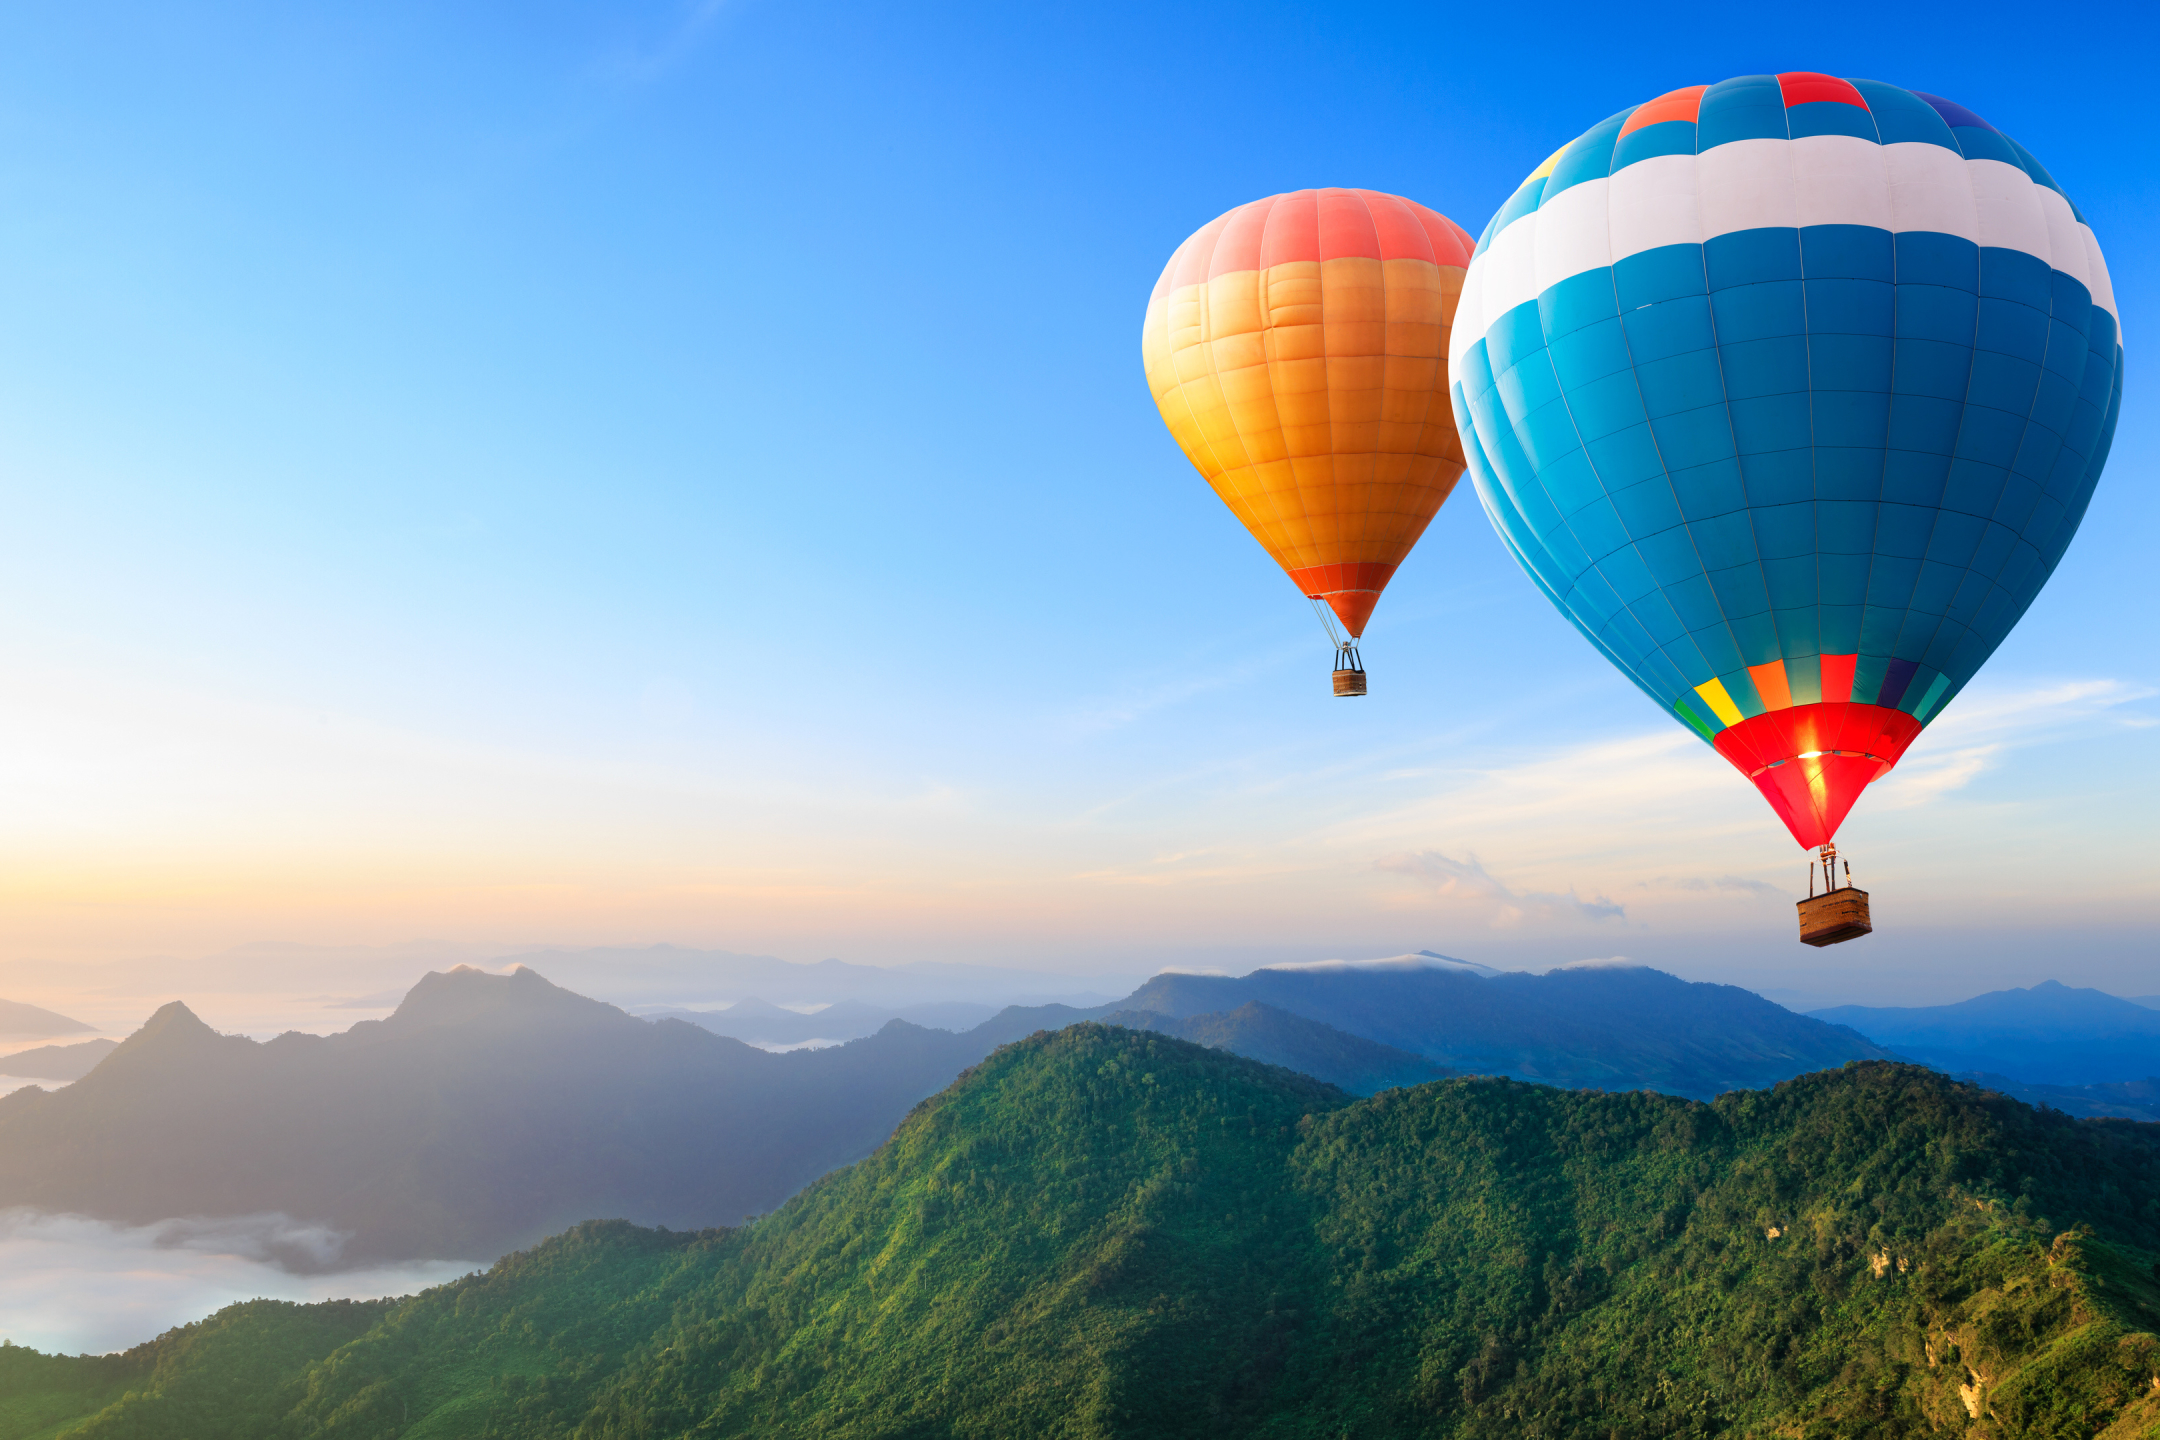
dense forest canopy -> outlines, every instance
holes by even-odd
[[[910,1116],[886,1146],[748,1227],[691,1234],[589,1223],[478,1275],[393,1305],[242,1305],[120,1357],[64,1359],[0,1350],[0,1440],[412,1436],[1189,1436],[2147,1435],[2160,1425],[2160,1134],[2147,1125],[2070,1120],[1903,1065],[1866,1062],[1705,1104],[1652,1093],[1581,1093],[1492,1079],[1448,1079],[1359,1101],[1308,1078],[1157,1034],[1086,1024],[1007,1046]]]

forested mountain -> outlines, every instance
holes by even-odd
[[[697,1228],[769,1210],[815,1177],[872,1151],[911,1108],[999,1044],[1072,1015],[1053,1006],[959,1035],[893,1023],[874,1036],[832,1049],[775,1055],[676,1021],[650,1023],[554,986],[529,969],[502,976],[464,968],[426,977],[391,1017],[326,1037],[291,1032],[266,1043],[214,1033],[178,1002],[167,1006],[84,1077],[63,1090],[22,1089],[0,1099],[0,1201],[138,1224],[179,1215],[235,1215],[275,1211],[351,1233],[341,1263],[404,1258],[490,1258],[596,1214]]]
[[[1119,1010],[1100,1016],[1102,1023],[1167,1034],[1309,1075],[1356,1095],[1371,1095],[1388,1088],[1420,1084],[1457,1073],[1412,1054],[1255,1001],[1231,1011],[1177,1018],[1149,1010]]]
[[[173,1003],[64,1091],[20,1090],[0,1100],[0,1202],[126,1222],[277,1212],[351,1236],[336,1262],[492,1257],[596,1214],[693,1229],[767,1211],[819,1175],[870,1152],[913,1106],[1006,1041],[1102,1014],[1055,1005],[1009,1009],[962,1034],[890,1021],[874,1035],[825,1050],[775,1055],[676,1020],[647,1021],[557,987],[526,968],[502,976],[463,967],[425,977],[392,1016],[328,1036],[288,1033],[266,1043],[216,1033]],[[1545,976],[1394,966],[1261,971],[1240,981],[1165,974],[1118,1006],[1119,1019],[1303,1071],[1360,1094],[1466,1071],[1513,1073],[1563,1084],[1661,1088],[1704,1096],[1882,1052],[1847,1032],[1802,1018],[1731,987],[1692,985],[1651,970],[1561,971]],[[751,1006],[774,1024],[801,1019],[775,1006]]]
[[[1732,1089],[1768,1085],[1798,1074],[1858,1059],[1890,1058],[1891,1052],[1846,1028],[1803,1017],[1738,987],[1691,982],[1645,967],[1580,967],[1535,974],[1435,967],[1378,969],[1304,967],[1259,970],[1241,978],[1165,973],[1143,986],[1119,1006],[1177,1016],[1229,1011],[1253,1000],[1415,1054],[1460,1071],[1502,1074],[1567,1086],[1648,1087],[1706,1099]]]
[[[2150,1435],[2160,1423],[2160,1133],[2148,1126],[2070,1120],[1897,1064],[1865,1063],[1704,1104],[1656,1094],[1574,1092],[1501,1080],[1453,1079],[1357,1101],[1316,1081],[1164,1036],[1084,1024],[1008,1046],[907,1119],[887,1145],[746,1229],[681,1235],[595,1222],[472,1277],[393,1305],[241,1305],[123,1356],[69,1361],[0,1350],[0,1440],[68,1432],[85,1440],[326,1440],[383,1436],[1170,1437],[1637,1437],[1730,1434],[1825,1437]]]
[[[1928,1007],[1838,1007],[1810,1012],[1816,1018],[1849,1027],[1904,1056],[1952,1073],[1992,1072],[2026,1084],[2073,1086],[2143,1080],[2160,1074],[2160,1011],[2094,989],[2070,987],[2051,980],[2028,988],[1990,992],[1956,1004]]]

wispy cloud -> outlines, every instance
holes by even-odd
[[[1625,918],[1624,907],[1603,896],[1585,900],[1571,890],[1564,894],[1540,891],[1516,891],[1490,874],[1473,854],[1459,861],[1437,850],[1393,854],[1374,863],[1379,870],[1410,876],[1426,884],[1436,895],[1470,897],[1492,903],[1491,925],[1497,928],[1517,925],[1531,915],[1546,917],[1570,915],[1593,922]]]
[[[1765,882],[1735,875],[1728,874],[1715,877],[1682,877],[1660,876],[1655,879],[1635,882],[1640,887],[1679,890],[1694,892],[1728,891],[1780,899],[1787,898],[1785,889]]]
[[[1722,911],[1704,902],[1719,894],[1756,901],[1788,898],[1803,873],[1792,866],[1790,842],[1742,777],[1710,748],[1673,726],[1515,758],[1513,763],[1390,775],[1406,799],[1340,822],[1320,835],[1329,848],[1382,856],[1378,869],[1421,879],[1427,894],[1486,904],[1493,924],[1529,926],[1620,918],[1620,907],[1600,891],[1627,895],[1628,921],[1662,927],[1684,917],[1697,922]],[[1872,815],[1933,805],[2026,748],[2127,725],[2153,690],[2117,680],[2083,679],[1968,693],[1934,725],[1894,772],[1871,789],[1865,808]]]
[[[2114,679],[2086,679],[2051,682],[2010,690],[1976,687],[1955,699],[1928,728],[1927,735],[1956,744],[2008,734],[2028,735],[2053,731],[2070,724],[2108,714],[2121,706],[2156,695],[2154,688]]]
[[[1057,719],[1052,728],[1071,736],[1083,736],[1121,728],[1159,711],[1215,691],[1232,687],[1280,667],[1293,653],[1286,650],[1165,678],[1158,676],[1136,678],[1112,693],[1085,699]]]
[[[2111,679],[2058,682],[2005,691],[1983,690],[1962,695],[1932,724],[1894,771],[1874,787],[1869,802],[1880,811],[1922,807],[1966,786],[1974,778],[1999,764],[2007,752],[2022,746],[2058,738],[2078,727],[2102,718],[2138,728],[2145,717],[2115,713],[2125,706],[2154,695],[2154,689]]]
[[[1608,835],[1661,829],[1726,794],[1734,777],[1728,765],[1689,734],[1674,727],[1536,755],[1513,764],[1460,770],[1434,778],[1423,794],[1405,804],[1343,824],[1334,837],[1347,844],[1443,833],[1475,839],[1487,832],[1536,831],[1547,835],[1573,837],[1600,830]]]

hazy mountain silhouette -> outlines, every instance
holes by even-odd
[[[72,1044],[39,1046],[0,1057],[0,1075],[24,1078],[72,1081],[87,1073],[118,1047],[118,1042],[106,1038]]]
[[[752,997],[720,1010],[661,1009],[642,1013],[645,1019],[677,1018],[710,1031],[760,1045],[800,1045],[814,1040],[841,1041],[871,1035],[895,1018],[931,1029],[961,1032],[991,1020],[999,1007],[959,1001],[936,1002],[891,1008],[846,999],[806,1014]]]
[[[1836,1007],[1809,1012],[1816,1018],[1847,1026],[1906,1057],[1952,1073],[1984,1072],[2027,1084],[2076,1086],[2140,1080],[2160,1072],[2160,1011],[2093,989],[2069,987],[2052,980],[2028,988],[1991,992],[1955,1004],[1930,1007]]]
[[[1735,987],[1691,984],[1644,968],[1494,974],[1406,957],[1406,963],[1263,970],[1241,979],[1164,974],[1115,1007],[1015,1006],[960,1034],[890,1019],[875,1034],[834,1047],[775,1054],[675,1019],[645,1020],[554,985],[529,968],[498,975],[463,967],[426,976],[390,1016],[327,1037],[291,1032],[266,1042],[215,1033],[179,1002],[167,1006],[66,1090],[21,1089],[0,1101],[0,1202],[139,1224],[172,1217],[280,1213],[351,1235],[340,1263],[423,1258],[486,1259],[595,1215],[679,1228],[731,1223],[770,1209],[819,1175],[871,1152],[912,1108],[1004,1043],[1104,1014],[1371,1093],[1464,1070],[1615,1089],[1656,1088],[1703,1097],[1885,1053],[1852,1032],[1798,1016]],[[747,1005],[741,1018],[776,1025],[804,1018],[776,1006]]]
[[[1569,1086],[1652,1088],[1704,1099],[1732,1089],[1757,1087],[1852,1060],[1889,1058],[1890,1052],[1854,1031],[1796,1014],[1738,987],[1690,982],[1644,967],[1575,967],[1539,975],[1517,972],[1479,973],[1456,964],[1396,965],[1261,969],[1241,978],[1179,974],[1158,975],[1119,1006],[1180,1017],[1227,1011],[1254,1000],[1462,1071],[1505,1075]]]
[[[213,1032],[180,1003],[169,1004],[66,1090],[21,1089],[0,1100],[0,1205],[26,1205],[139,1224],[171,1216],[281,1212],[352,1233],[343,1261],[422,1257],[487,1259],[593,1215],[619,1215],[677,1228],[729,1223],[770,1209],[819,1174],[870,1152],[911,1108],[999,1044],[1076,1015],[1060,1006],[1022,1013],[961,1036],[893,1022],[874,1036],[830,1049],[776,1055],[671,1019],[652,1023],[554,986],[528,968],[504,976],[464,968],[426,976],[392,1015],[327,1037],[291,1032],[266,1043]]]
[[[2160,1075],[2130,1082],[2108,1082],[2077,1086],[2024,1083],[1999,1074],[1969,1073],[1954,1077],[2038,1106],[2046,1106],[2080,1118],[2110,1118],[2160,1122]]]
[[[0,1037],[39,1037],[94,1033],[94,1027],[37,1006],[15,1001],[0,1000]]]
[[[1249,1002],[1233,1011],[1178,1017],[1143,1009],[1118,1009],[1100,1017],[1102,1023],[1162,1033],[1312,1076],[1353,1094],[1370,1095],[1386,1089],[1419,1084],[1460,1073],[1419,1056],[1259,1002]]]

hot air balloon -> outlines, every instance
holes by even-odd
[[[1833,868],[1835,831],[1855,802],[1962,689],[2035,598],[2076,532],[2107,455],[2123,393],[2118,318],[2105,264],[2086,220],[2032,154],[1960,104],[1881,83],[1794,72],[1680,89],[1605,119],[1538,166],[1486,228],[1470,265],[1450,349],[1451,401],[1476,489],[1497,531],[1544,594],[1629,678],[1748,777],[1829,876],[1835,899],[1803,903],[1803,940],[1822,945],[1868,932],[1864,892],[1847,890]]]
[[[1452,220],[1409,200],[1365,189],[1320,189],[1273,196],[1231,209],[1183,242],[1165,267],[1147,306],[1141,347],[1147,381],[1170,431],[1203,477],[1309,599],[1336,642],[1335,695],[1364,695],[1367,681],[1357,646],[1380,594],[1460,478],[1464,462],[1446,397],[1446,340],[1473,242]]]

